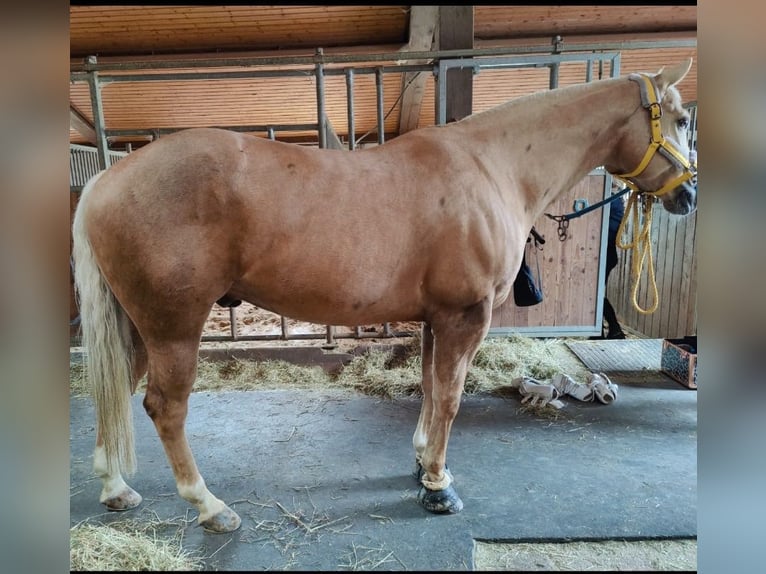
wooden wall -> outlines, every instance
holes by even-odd
[[[544,215],[535,223],[536,230],[543,235],[546,241],[538,255],[541,274],[544,299],[539,305],[528,307],[515,307],[512,294],[506,302],[494,312],[490,332],[496,334],[515,332],[531,335],[555,336],[599,334],[601,329],[598,310],[601,305],[597,290],[603,277],[602,252],[602,235],[605,212],[599,209],[570,221],[568,239],[563,242],[558,239],[557,223]],[[589,204],[594,204],[604,198],[604,175],[589,175],[570,191],[563,194],[545,210],[550,213],[558,215],[572,212],[574,199],[587,199]],[[528,250],[527,262],[536,276],[537,270],[533,252]]]
[[[631,279],[632,252],[618,249],[619,265],[611,272],[607,294],[617,313],[621,323],[649,337],[656,338],[677,338],[697,334],[697,268],[696,213],[686,217],[669,214],[659,205],[655,205],[653,212],[652,233],[652,249],[659,300],[659,306],[653,314],[645,315],[635,310],[631,301],[633,283]],[[640,283],[637,300],[644,309],[651,304],[649,284],[645,272]]]

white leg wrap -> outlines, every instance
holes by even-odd
[[[449,487],[452,481],[452,478],[450,474],[444,471],[441,479],[437,481],[431,481],[426,478],[427,474],[425,472],[421,478],[421,482],[428,490],[443,490]]]

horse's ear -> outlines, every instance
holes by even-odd
[[[669,69],[663,68],[655,75],[655,81],[660,92],[663,93],[668,87],[676,84],[684,78],[691,68],[693,59],[689,58],[687,60],[674,67],[668,68]]]

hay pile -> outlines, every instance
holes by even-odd
[[[372,396],[391,398],[420,395],[421,372],[420,340],[416,337],[408,340],[397,351],[373,349],[355,358],[336,374],[331,375],[318,366],[301,366],[283,361],[258,361],[235,359],[222,362],[216,362],[200,359],[194,391],[272,390],[277,389],[348,389]],[[549,379],[558,372],[565,372],[577,380],[584,380],[587,370],[561,339],[547,339],[513,336],[505,338],[488,338],[482,344],[467,374],[465,388],[466,393],[506,394],[511,392],[510,382],[516,377],[528,376],[541,380]],[[88,395],[83,364],[73,364],[70,368],[70,388],[73,395]],[[145,379],[138,386],[139,393],[145,386]]]
[[[113,522],[108,525],[82,523],[70,528],[70,571],[186,571],[201,570],[204,565],[203,558],[182,549],[183,523],[156,520],[140,521],[130,520]]]

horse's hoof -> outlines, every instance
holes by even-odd
[[[443,490],[430,490],[421,485],[417,498],[419,503],[427,510],[433,513],[442,514],[454,514],[460,512],[463,507],[463,503],[457,494],[452,484]]]
[[[111,497],[101,501],[110,511],[123,511],[132,509],[138,506],[142,501],[141,495],[128,486],[119,495]]]
[[[232,532],[238,529],[241,524],[241,518],[232,510],[228,507],[224,507],[223,510],[204,521],[201,521],[200,524],[205,531],[213,533],[223,533]]]

